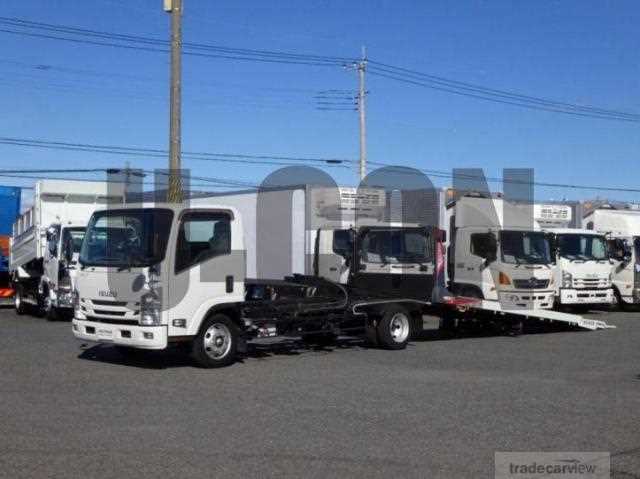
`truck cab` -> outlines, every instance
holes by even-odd
[[[458,295],[498,302],[503,309],[549,309],[553,307],[554,297],[553,259],[551,253],[551,243],[549,235],[534,228],[525,208],[522,212],[522,217],[508,225],[504,221],[505,199],[475,197],[462,197],[446,208],[449,227],[447,250],[447,269],[449,288]]]
[[[612,285],[612,269],[605,237],[591,230],[571,229],[553,229],[556,258],[555,275],[555,280],[557,291],[557,305],[585,305],[611,304],[614,299]]]
[[[43,300],[43,310],[50,318],[58,315],[67,316],[72,315],[73,303],[72,292],[76,272],[77,262],[85,232],[85,225],[71,224],[62,225],[58,223],[49,226],[46,231],[46,248],[43,260],[43,274],[40,280],[39,290]]]
[[[599,208],[588,213],[583,219],[583,226],[588,230],[605,236],[607,242],[610,259],[613,264],[611,271],[614,300],[622,310],[629,306],[640,304],[640,211],[623,209],[619,210],[611,208]]]

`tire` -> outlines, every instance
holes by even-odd
[[[56,308],[52,306],[49,299],[45,299],[43,302],[43,306],[42,308],[45,316],[48,321],[57,321],[61,318],[60,317],[59,313]]]
[[[191,355],[194,361],[200,366],[204,368],[214,368],[226,366],[231,364],[235,361],[236,357],[239,339],[239,332],[237,327],[229,317],[223,314],[216,314],[207,318],[203,323],[199,332],[192,342]]]
[[[629,311],[629,308],[630,309],[628,304],[624,302],[618,289],[614,288],[614,294],[616,303],[616,308],[620,311]]]
[[[378,344],[385,349],[396,350],[404,349],[412,335],[412,322],[410,313],[405,308],[395,305],[390,305],[385,309],[383,314],[377,325],[377,330]]]
[[[27,310],[27,306],[23,300],[23,295],[22,286],[18,285],[16,287],[14,299],[14,303],[16,314],[21,315],[26,314]]]

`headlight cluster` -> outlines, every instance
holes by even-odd
[[[155,326],[161,324],[161,311],[162,303],[160,294],[156,291],[151,291],[144,294],[141,298],[140,325],[145,326]]]
[[[72,294],[72,303],[74,310],[79,310],[80,308],[80,296],[77,290],[75,289],[74,289],[71,294]]]
[[[563,272],[562,275],[562,287],[565,288],[571,288],[572,286],[573,277],[571,273],[567,272]]]

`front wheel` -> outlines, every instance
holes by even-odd
[[[198,334],[193,341],[192,345],[191,356],[199,366],[206,368],[213,368],[225,366],[232,364],[235,360],[239,338],[239,332],[237,327],[228,316],[221,314],[215,314],[204,321]]]
[[[411,336],[411,320],[410,315],[406,309],[400,306],[393,305],[386,308],[377,326],[378,344],[386,349],[397,350],[405,348]]]

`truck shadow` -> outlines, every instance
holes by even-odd
[[[173,347],[163,351],[150,351],[118,348],[107,344],[100,344],[91,346],[85,345],[83,351],[78,355],[78,359],[116,365],[146,369],[164,369],[186,367],[197,367],[184,348]],[[285,338],[267,342],[249,343],[245,353],[239,354],[237,363],[242,363],[246,360],[261,360],[283,356],[296,356],[314,354],[328,354],[341,351],[360,349],[376,349],[360,338],[352,337],[341,337],[334,341],[326,344],[309,344],[297,339],[291,339]],[[463,340],[470,338],[505,336],[510,335],[487,327],[475,329],[467,328],[451,333],[445,333],[437,330],[424,332],[412,339],[413,343],[436,341]],[[564,325],[546,325],[542,327],[535,323],[526,324],[522,335],[533,334],[541,334],[576,330]]]
[[[147,369],[164,369],[184,367],[197,367],[184,349],[170,348],[164,351],[127,350],[118,348],[107,344],[100,344],[86,347],[78,356],[79,359],[117,365]],[[326,354],[341,350],[358,348],[365,349],[366,345],[362,339],[348,338],[341,338],[331,344],[321,345],[306,344],[302,341],[293,339],[284,339],[277,342],[262,344],[248,344],[246,352],[238,355],[237,363],[242,363],[248,359],[265,359],[280,356],[297,356],[305,354]]]

